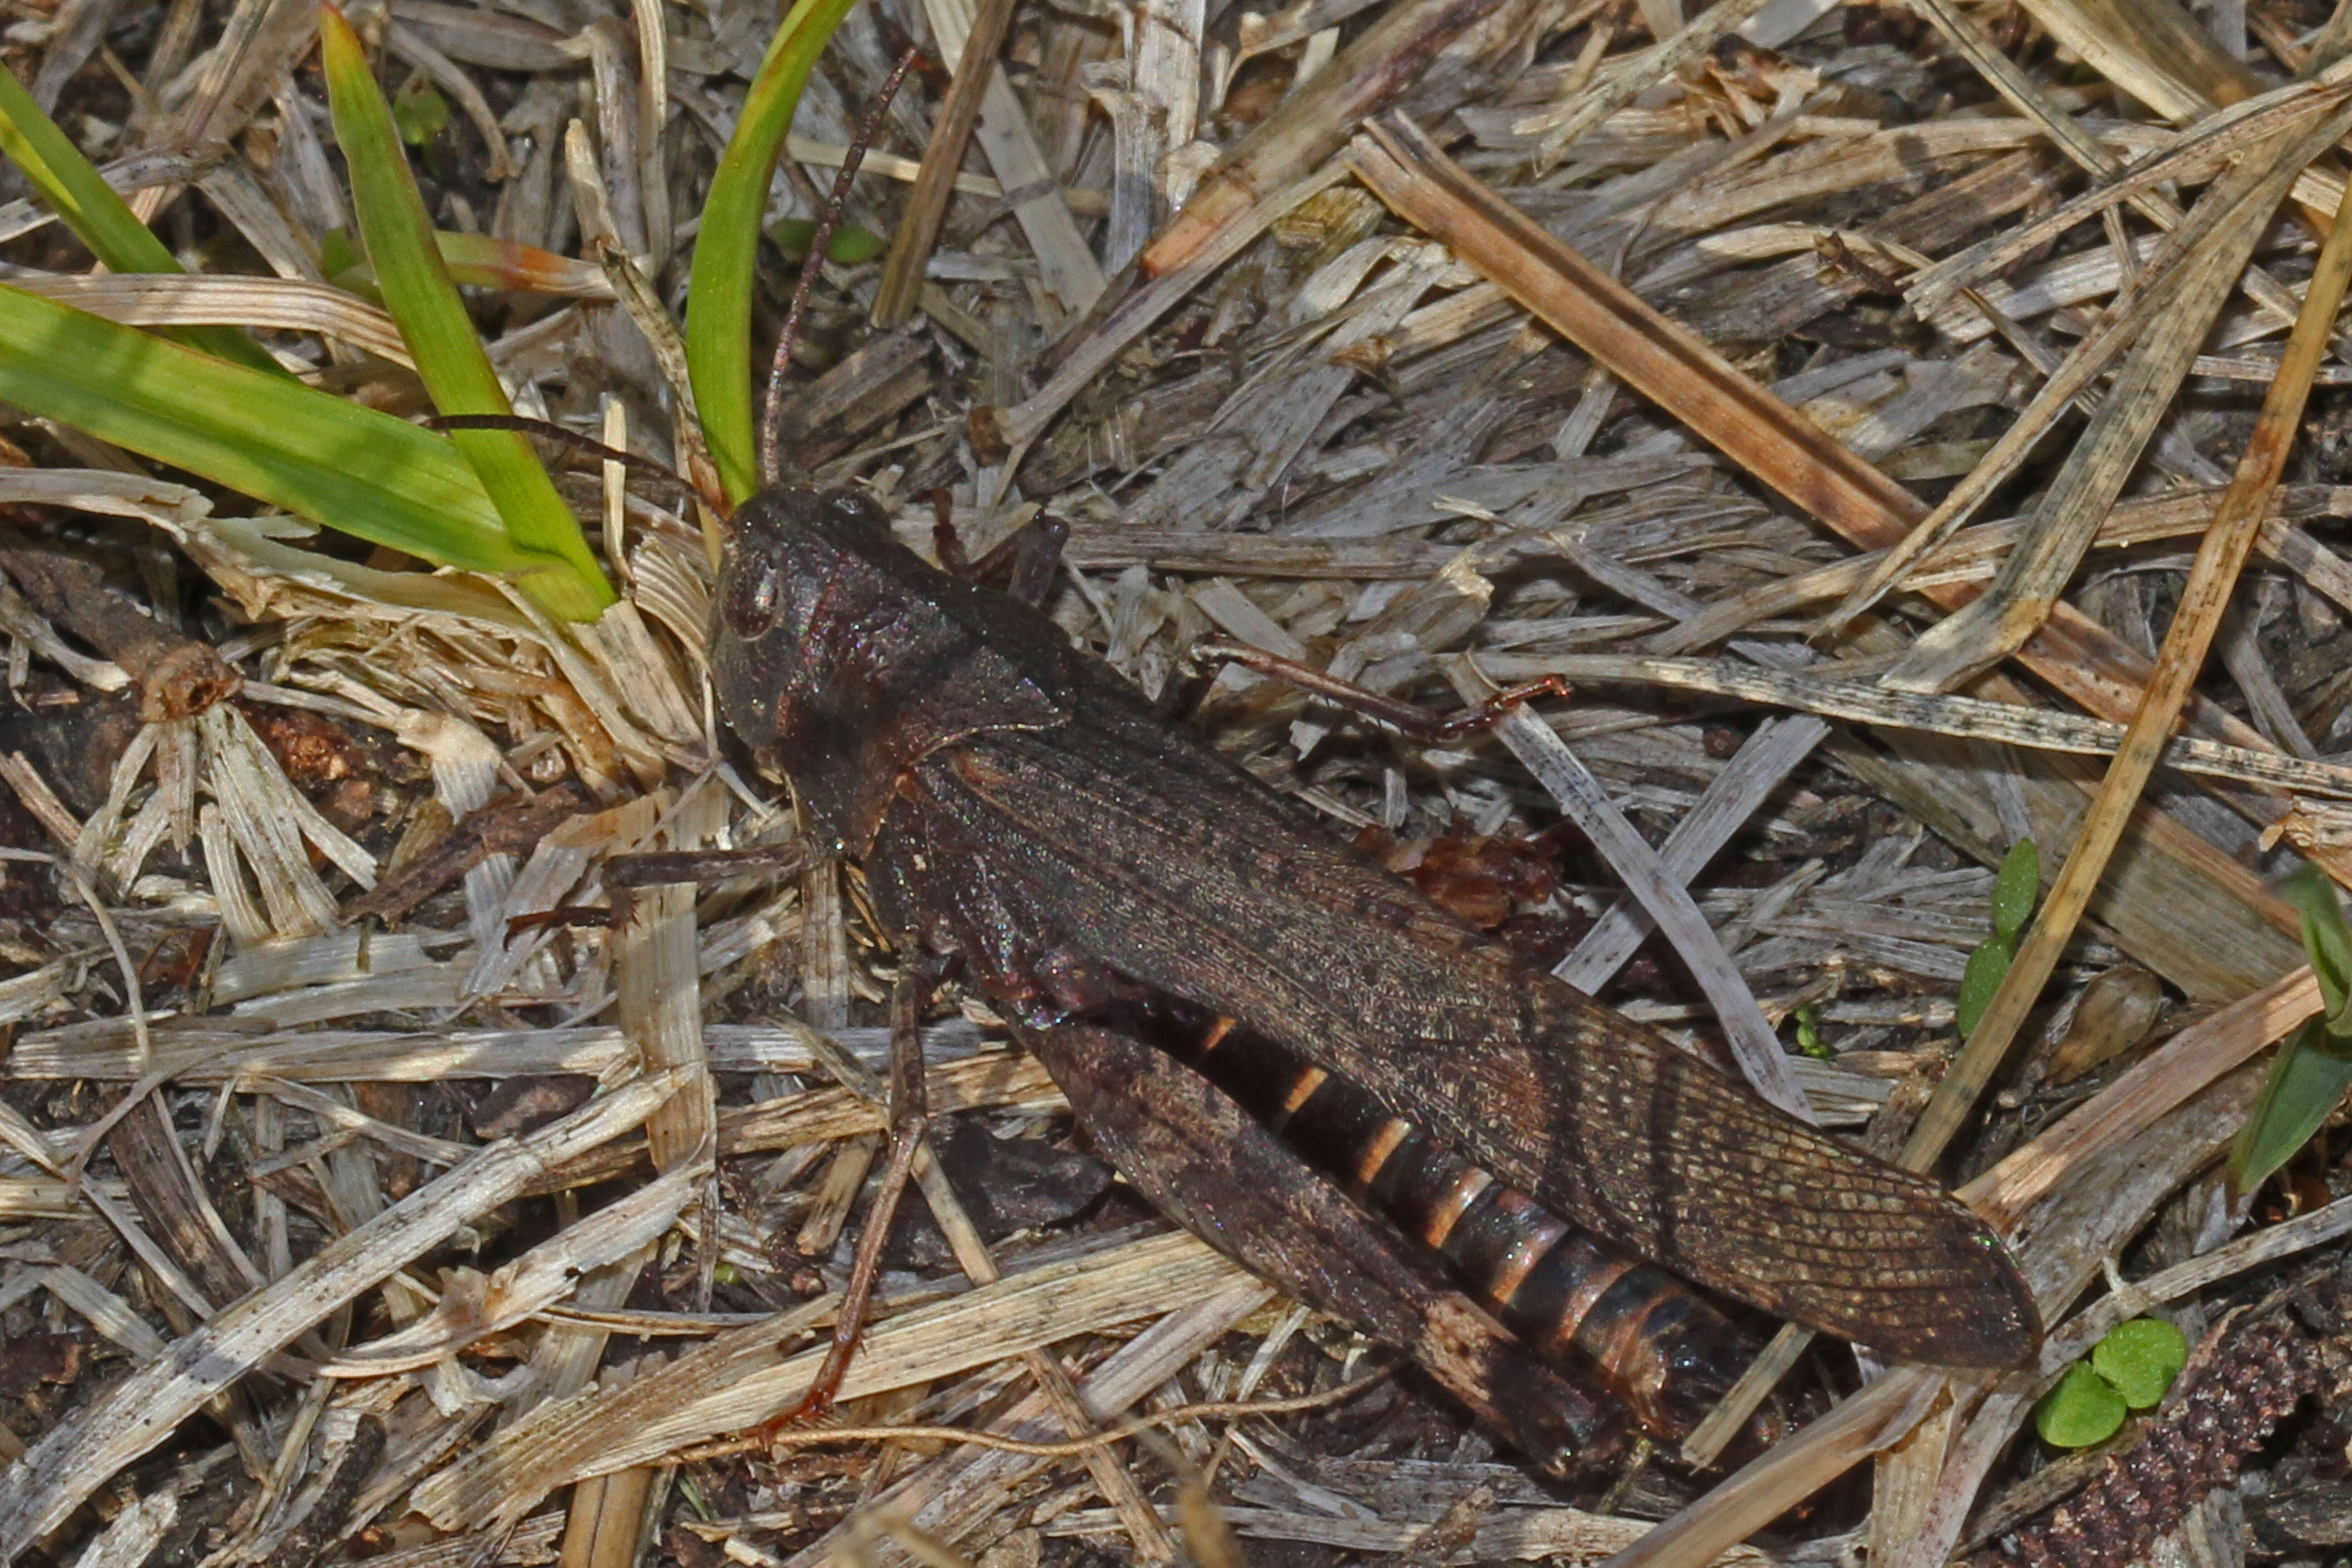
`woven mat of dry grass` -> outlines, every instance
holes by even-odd
[[[2301,863],[2352,884],[2352,564],[2343,553],[2351,348],[2311,295],[2352,149],[2352,8],[2311,1],[1305,0],[1268,15],[1207,0],[870,0],[850,12],[803,99],[769,218],[810,220],[899,51],[923,50],[846,203],[875,254],[823,263],[782,423],[796,464],[873,496],[921,552],[945,514],[974,558],[1042,518],[1069,530],[1048,610],[1072,638],[1450,909],[1691,1048],[1786,1086],[1826,1126],[1945,1179],[2008,1237],[2053,1329],[2039,1365],[2000,1375],[1894,1366],[1749,1322],[1764,1370],[1697,1433],[1624,1444],[1564,1480],[1538,1477],[1382,1347],[1279,1296],[1133,1197],[982,999],[950,984],[925,1019],[933,1135],[832,1427],[759,1431],[813,1376],[879,1161],[891,952],[856,868],[816,853],[700,889],[616,889],[614,856],[798,842],[793,798],[722,734],[707,689],[705,528],[668,490],[554,456],[623,601],[591,626],[553,624],[500,584],[315,537],[60,425],[0,409],[0,1558],[28,1563],[711,1564],[1550,1561],[1629,1564],[2315,1560],[2352,1539],[2336,1266],[2352,1215],[2328,1135],[2243,1197],[2220,1170],[2277,1043],[2323,1005],[2277,881]],[[519,410],[683,465],[669,345],[710,176],[778,18],[745,0],[391,0],[352,13],[421,134],[413,162],[436,225],[553,252],[535,291],[475,290],[473,313]],[[325,261],[350,219],[304,0],[8,0],[5,63],[192,268],[177,280],[100,274],[18,181],[0,187],[0,280],[132,324],[244,323],[310,382],[406,415],[424,408],[399,331]],[[2103,1447],[2063,1455],[2033,1433],[2035,1400],[2120,1321],[2155,1314],[2196,1347],[2175,1393]],[[1195,651],[1213,637],[1264,648],[1372,690],[1444,708],[1549,675],[1574,690],[1470,738],[1427,745]],[[2032,840],[2043,899],[1964,1049],[1954,1006],[1991,922],[1995,868]],[[774,248],[755,331],[772,342],[793,275]],[[1776,1441],[1731,1439],[1775,1384]],[[609,253],[650,286],[616,300]]]

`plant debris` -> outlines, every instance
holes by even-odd
[[[919,553],[982,563],[1033,523],[1067,536],[1046,607],[1071,637],[1449,909],[1874,1152],[1930,1164],[2008,1238],[2052,1326],[2039,1363],[2001,1376],[1877,1364],[1790,1332],[1684,1444],[1543,1479],[1376,1345],[1282,1299],[1108,1181],[1043,1070],[953,985],[922,1022],[934,1130],[834,1427],[750,1440],[814,1374],[879,1166],[892,952],[864,888],[717,723],[704,666],[714,528],[690,497],[731,458],[698,428],[680,326],[709,194],[778,21],[763,5],[398,0],[350,6],[471,322],[513,412],[687,477],[688,496],[593,453],[550,474],[617,604],[566,622],[505,577],[320,529],[52,417],[0,410],[0,1561],[969,1563],[1482,1561],[2115,1564],[2314,1558],[2343,1545],[2347,1171],[2329,1131],[2248,1194],[2221,1170],[2275,1045],[2328,1005],[2275,887],[2303,864],[2352,887],[2351,353],[2321,278],[2352,110],[2352,25],[2317,1],[2034,0],[1303,0],[1292,6],[865,0],[818,61],[753,227],[807,247],[887,78],[917,53],[864,158],[810,292],[778,434],[817,480],[862,485]],[[425,417],[428,383],[354,234],[309,0],[17,0],[0,44],[14,79],[187,271],[102,268],[13,171],[0,199],[0,284],[34,302],[239,350],[364,408]],[[2067,1457],[2032,1436],[2035,1402],[2120,1322],[2151,1315],[2199,1347],[2169,1396],[2109,1447]],[[1483,731],[1423,743],[1204,651],[1235,642],[1399,700],[1444,708],[1544,679],[1574,688]],[[2045,889],[1968,1053],[1954,1014],[1969,956],[1994,938],[1995,868],[2031,840]],[[762,246],[746,347],[764,364],[794,298],[793,257]]]

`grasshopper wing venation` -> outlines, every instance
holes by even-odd
[[[1223,758],[1164,725],[1110,672],[1088,668],[1079,680],[1072,730],[977,735],[925,759],[905,786],[988,852],[992,875],[1020,885],[1025,901],[1049,914],[1060,940],[1137,980],[1247,1023],[1421,1121],[1471,1158],[1572,1221],[1728,1295],[1893,1355],[1950,1365],[2016,1365],[2039,1342],[2032,1296],[1996,1237],[1949,1194],[1780,1113],[1716,1071],[1454,920]]]
[[[1592,1463],[1622,1444],[1611,1404],[1583,1384],[1534,1358],[1478,1307],[1200,1077],[1139,1040],[1107,1027],[1070,1026],[1021,1035],[1064,1090],[1097,1148],[1157,1206],[1212,1245],[1289,1294],[1410,1352],[1430,1375],[1546,1468],[1563,1475]]]

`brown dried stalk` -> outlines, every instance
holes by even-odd
[[[392,923],[493,854],[527,852],[558,825],[583,809],[583,798],[568,784],[534,795],[508,795],[470,814],[432,848],[346,908],[342,914],[348,922],[372,917]]]
[[[141,718],[146,722],[189,717],[237,694],[244,678],[209,646],[179,637],[104,586],[102,570],[92,563],[36,544],[11,529],[0,529],[0,565],[43,616],[85,638],[133,679],[141,688]]]

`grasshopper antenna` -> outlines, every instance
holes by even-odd
[[[690,496],[698,495],[697,489],[685,476],[656,460],[614,447],[548,420],[511,415],[457,415],[430,416],[419,421],[425,427],[436,430],[504,430],[536,436],[622,467],[641,477],[662,480],[674,485]]]
[[[772,361],[760,431],[759,461],[761,487],[775,485],[782,470],[780,458],[782,393],[800,322],[858,169],[899,86],[918,58],[919,51],[910,47],[901,55],[852,141],[823,211],[799,276]]]

